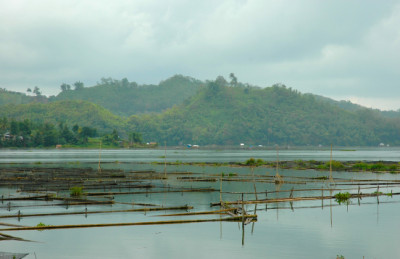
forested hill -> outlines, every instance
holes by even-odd
[[[60,102],[40,103],[33,103],[17,105],[10,104],[2,106],[0,110],[0,118],[4,117],[10,120],[13,119],[18,121],[22,121],[26,119],[38,123],[45,123],[45,122],[54,124],[63,123],[71,127],[75,124],[96,128],[100,133],[108,133],[115,129],[120,129],[122,133],[127,127],[126,120],[95,104],[84,101],[58,101]]]
[[[12,104],[24,104],[38,101],[41,102],[46,102],[47,98],[44,96],[38,95],[40,96],[29,96],[23,93],[11,91],[4,89],[0,88],[0,107],[1,105]]]
[[[308,94],[303,94],[283,86],[274,86],[263,89],[252,87],[228,87],[222,82],[210,82],[210,83],[196,95],[188,99],[181,105],[173,108],[161,114],[155,115],[132,116],[129,120],[131,130],[141,132],[145,140],[162,142],[166,140],[169,145],[188,143],[204,145],[205,144],[236,145],[240,143],[270,145],[276,144],[285,145],[328,145],[332,143],[336,145],[379,145],[379,143],[400,144],[400,120],[383,117],[380,112],[369,109],[359,109],[352,112],[319,100]]]
[[[50,99],[54,101],[63,100],[86,100],[102,106],[109,110],[115,114],[123,116],[129,116],[135,114],[154,112],[160,112],[175,105],[180,104],[187,98],[195,94],[199,89],[203,83],[200,81],[192,78],[179,75],[174,76],[161,82],[157,85],[145,85],[139,86],[134,82],[130,82],[126,79],[116,80],[110,78],[101,80],[96,86],[90,87],[84,87],[74,90],[64,90],[57,97]]]
[[[109,133],[115,129],[123,136],[127,133],[141,133],[144,141],[162,143],[166,140],[168,145],[190,144],[208,145],[212,144],[223,145],[236,145],[243,143],[250,145],[318,145],[369,146],[376,146],[382,143],[393,145],[400,145],[400,117],[386,118],[380,111],[359,107],[355,109],[344,109],[311,94],[302,94],[283,85],[276,85],[262,89],[234,82],[228,83],[221,77],[214,81],[209,81],[204,85],[199,81],[181,76],[177,76],[161,82],[159,86],[154,86],[155,91],[165,91],[166,97],[172,83],[178,90],[177,81],[182,80],[181,86],[186,89],[191,88],[197,92],[183,101],[183,96],[179,96],[182,103],[159,113],[143,113],[151,110],[143,110],[128,118],[116,115],[98,104],[81,100],[55,101],[41,104],[38,99],[34,103],[1,105],[0,117],[20,121],[26,119],[35,122],[64,123],[70,127],[75,124],[95,128],[100,134]],[[155,104],[148,100],[161,98],[161,95],[151,94],[150,90],[141,90],[130,83],[126,85],[121,80],[122,85],[110,86],[111,82],[94,87],[98,91],[103,90],[109,94],[109,106],[122,107],[129,101],[128,108]],[[65,90],[63,96],[72,93],[90,93],[91,87],[77,90]],[[134,96],[142,96],[138,99],[130,100],[124,99],[130,90]],[[189,88],[185,82],[193,82]],[[176,93],[170,93],[170,101]],[[111,95],[111,90],[115,90],[115,95]],[[123,91],[128,91],[124,96]]]

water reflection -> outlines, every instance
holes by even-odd
[[[0,163],[35,162],[73,162],[77,161],[84,162],[99,162],[99,154],[101,154],[101,162],[112,162],[116,161],[125,162],[151,162],[155,161],[160,162],[173,162],[178,160],[185,162],[219,162],[244,161],[252,157],[257,159],[259,158],[269,161],[276,161],[276,150],[196,150],[186,149],[151,149],[129,150],[90,150],[67,150],[63,149],[45,150],[10,150],[2,149],[0,153]],[[357,161],[367,160],[372,161],[398,161],[400,157],[400,148],[396,147],[384,148],[358,148],[345,149],[341,148],[334,149],[334,159],[340,161],[346,161],[350,160]],[[303,160],[316,160],[329,161],[330,157],[330,149],[326,148],[320,149],[292,149],[279,151],[280,160],[292,161],[300,159]]]
[[[333,183],[329,180],[308,180],[314,177],[329,176],[329,172],[324,172],[309,170],[280,170],[279,174],[286,180],[278,185],[273,179],[274,175],[268,168],[246,168],[180,165],[146,164],[119,161],[119,163],[101,163],[102,170],[116,169],[128,172],[147,170],[166,175],[168,179],[145,180],[157,186],[154,191],[147,189],[139,193],[114,196],[117,204],[109,205],[109,210],[140,208],[139,203],[163,206],[188,204],[194,206],[193,212],[209,211],[211,203],[221,201],[240,201],[243,192],[243,200],[257,202],[253,204],[239,204],[233,206],[243,206],[248,213],[258,215],[258,220],[247,225],[242,222],[234,223],[220,222],[206,223],[166,226],[156,226],[75,230],[17,232],[24,239],[37,241],[41,243],[19,243],[15,241],[0,244],[0,250],[9,250],[33,253],[37,251],[39,258],[60,258],[60,254],[73,258],[108,258],[137,256],[146,258],[167,257],[179,257],[204,258],[204,247],[214,254],[233,258],[252,257],[263,257],[268,250],[268,256],[275,258],[331,258],[337,254],[342,254],[347,258],[377,257],[394,258],[400,253],[396,247],[385,245],[397,239],[399,200],[397,195],[389,196],[355,197],[352,204],[340,205],[331,198],[325,203],[325,198],[307,201],[299,201],[289,200],[272,204],[256,203],[266,199],[284,199],[300,197],[319,196],[328,198],[339,192],[350,192],[354,194],[379,192],[390,193],[389,187],[398,192],[398,175],[368,173],[332,172]],[[8,223],[35,226],[41,221],[50,225],[124,222],[155,221],[168,212],[117,213],[113,215],[87,213],[103,207],[85,205],[76,207],[67,203],[61,206],[42,206],[50,203],[36,201],[22,204],[18,201],[2,201],[0,215],[16,214],[21,211],[22,217],[0,220]],[[30,167],[51,167],[92,168],[96,171],[98,167],[98,160],[90,163],[71,163],[37,164],[23,165]],[[30,212],[35,213],[44,212],[50,213],[69,210],[84,212],[79,216],[64,216],[35,219],[22,216]],[[213,179],[216,181],[185,181],[179,178],[184,173],[191,172],[186,176]],[[204,192],[183,192],[182,188],[212,188],[216,191]],[[19,195],[14,188],[2,187],[0,191],[4,196]],[[378,187],[383,181],[391,182],[387,188]],[[372,180],[364,185],[356,184],[360,180]],[[104,186],[103,191],[121,191]],[[0,167],[18,167],[22,164],[8,165]],[[174,216],[173,219],[182,219],[183,216]],[[77,161],[78,157],[68,158]],[[249,181],[238,181],[245,178]],[[221,214],[216,218],[223,218]]]

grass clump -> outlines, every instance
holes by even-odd
[[[47,225],[41,222],[37,224],[37,227],[46,227]]]
[[[352,195],[348,192],[342,193],[340,192],[335,195],[335,201],[340,204],[344,203],[349,204],[349,200],[351,196]]]
[[[343,163],[339,161],[333,160],[332,161],[332,169],[335,170],[341,170],[345,169],[345,167]],[[327,163],[319,165],[318,164],[317,169],[327,170],[330,169],[330,162],[326,162]]]
[[[245,161],[245,163],[246,166],[260,166],[266,163],[265,162],[263,159],[258,159],[256,160],[255,158],[251,158]]]
[[[42,222],[39,223],[35,226],[39,228],[44,227],[50,226],[52,225],[47,225]],[[37,230],[40,231],[44,231],[42,230]]]
[[[75,186],[73,187],[71,187],[69,191],[70,191],[70,196],[73,197],[78,197],[82,196],[84,192],[83,191],[83,187]]]
[[[305,167],[306,166],[306,162],[302,160],[295,160],[294,162],[299,166],[301,167]]]
[[[231,177],[239,175],[236,173],[231,173],[233,172],[227,173],[221,172],[221,177],[225,177],[226,176]]]
[[[377,172],[388,171],[391,173],[396,173],[398,170],[398,165],[396,164],[389,164],[389,165],[382,163],[384,162],[379,162],[371,164],[369,164],[364,162],[361,162],[354,164],[352,167],[353,170],[362,171],[373,171]]]
[[[255,166],[256,164],[256,160],[253,158],[251,158],[245,161],[245,165],[250,166]]]
[[[381,162],[371,165],[370,169],[373,171],[386,171],[387,167]]]
[[[360,162],[355,164],[351,167],[356,170],[367,171],[369,169],[369,165],[367,163],[363,162]]]

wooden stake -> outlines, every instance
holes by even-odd
[[[98,169],[98,173],[101,173],[101,155],[102,141],[100,141],[99,157]]]
[[[244,244],[244,226],[245,216],[244,203],[243,192],[242,195],[242,247]]]
[[[164,163],[164,175],[166,179],[166,141],[164,141],[165,148]]]
[[[222,203],[222,174],[221,172],[220,181],[220,203]]]

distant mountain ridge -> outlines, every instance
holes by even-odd
[[[29,96],[24,93],[16,92],[1,88],[0,89],[0,107],[1,105],[12,104],[25,104],[33,102],[47,102],[47,97],[43,96]]]
[[[197,94],[188,99],[181,105],[173,108],[161,114],[144,116],[132,116],[127,123],[136,131],[142,132],[145,138],[160,141],[167,140],[171,144],[193,143],[200,144],[236,145],[240,143],[269,145],[273,144],[296,145],[327,145],[331,144],[347,146],[351,145],[374,146],[380,143],[400,144],[400,120],[383,117],[379,112],[366,108],[353,111],[346,110],[322,101],[312,95],[300,93],[284,86],[275,86],[262,89],[251,87],[231,87],[215,82],[211,82]]]
[[[65,100],[82,100],[92,102],[101,106],[120,116],[128,116],[145,113],[159,113],[167,109],[180,104],[188,98],[196,94],[196,92],[208,83],[187,76],[179,75],[175,75],[162,81],[157,85],[139,85],[134,82],[129,82],[126,78],[119,80],[108,78],[102,78],[96,86],[84,87],[78,90],[66,90],[61,92],[56,96],[47,97],[42,95],[38,96],[31,96],[24,93],[16,92],[0,88],[0,105],[11,104],[23,104],[35,102],[44,103]],[[337,101],[327,97],[310,93],[304,95],[312,95],[319,101],[339,107],[349,111],[355,111],[367,108],[347,101]],[[396,111],[382,111],[375,109],[373,110],[381,112],[383,116],[390,118],[400,118],[400,109]],[[245,87],[251,86],[237,83],[238,86]]]
[[[50,100],[54,101],[65,100],[83,100],[93,102],[106,108],[118,115],[125,116],[129,116],[135,114],[154,112],[160,112],[173,106],[181,103],[187,98],[195,94],[204,83],[198,80],[180,75],[176,75],[161,82],[157,85],[145,85],[141,86],[127,80],[102,79],[98,85],[77,90],[64,91]]]
[[[110,132],[114,129],[119,129],[123,132],[127,127],[126,120],[113,114],[105,108],[90,102],[78,100],[74,100],[70,101],[61,101],[45,103],[32,103],[15,105],[13,104],[3,105],[0,110],[0,117],[22,121],[23,120],[28,119],[35,122],[45,123],[46,122],[54,124],[64,123],[70,126],[77,124],[96,128],[102,133]]]
[[[19,93],[0,92],[0,101],[3,93],[6,104],[1,105],[0,116],[18,120],[29,119],[35,121],[56,123],[63,122],[69,125],[76,124],[97,128],[100,133],[106,133],[116,129],[123,135],[133,132],[140,132],[146,142],[154,141],[171,145],[178,145],[187,143],[205,145],[213,144],[222,145],[235,145],[242,143],[253,145],[315,145],[370,146],[375,146],[381,144],[400,145],[400,112],[393,112],[388,115],[381,111],[370,109],[348,102],[338,102],[325,97],[309,94],[304,94],[283,85],[276,85],[264,88],[254,87],[235,82],[228,82],[220,76],[214,81],[203,82],[192,78],[178,75],[161,82],[156,86],[138,86],[125,80],[104,79],[97,86],[76,90],[65,90],[57,96],[48,98],[38,97],[29,97]],[[13,96],[9,100],[7,96]]]

